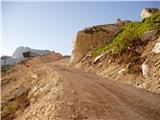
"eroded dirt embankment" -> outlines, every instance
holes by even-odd
[[[17,74],[16,80],[14,81],[18,89],[18,85],[24,86],[29,88],[28,97],[29,103],[24,110],[17,110],[13,119],[18,120],[24,120],[22,119],[31,120],[67,120],[101,120],[159,120],[160,116],[160,95],[151,93],[141,89],[133,88],[133,87],[119,82],[106,79],[97,76],[93,74],[87,73],[70,67],[64,66],[62,63],[60,66],[58,62],[56,63],[47,63],[33,66],[25,69]],[[10,83],[6,85],[2,86],[4,91]],[[10,92],[15,90],[10,88]]]

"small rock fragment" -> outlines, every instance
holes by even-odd
[[[156,53],[160,53],[160,42],[156,43],[155,47],[152,49],[152,52]]]
[[[73,102],[68,102],[67,104],[68,106],[72,106],[73,104]]]
[[[142,73],[144,78],[148,78],[149,76],[149,67],[147,63],[146,64],[146,60],[142,65]]]
[[[123,68],[117,73],[122,74],[124,74],[126,70],[127,69]]]
[[[34,74],[31,76],[33,79],[37,79],[39,77],[35,74]]]

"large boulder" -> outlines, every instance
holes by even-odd
[[[104,25],[94,26],[90,28],[87,28],[83,30],[78,32],[73,44],[73,49],[71,59],[71,63],[72,65],[77,63],[91,50],[92,50],[97,47],[103,44],[109,40],[110,40],[111,37],[119,31],[122,27],[122,25],[110,24],[108,25]]]
[[[159,41],[157,42],[152,50],[152,52],[156,53],[160,53],[160,36],[157,40]]]
[[[160,11],[160,9],[156,8],[144,8],[141,13],[141,15],[142,19],[152,16],[153,14],[159,11]]]
[[[156,28],[155,30],[151,30],[147,31],[142,34],[141,39],[143,42],[146,41],[154,39],[157,37],[158,30]]]
[[[142,64],[142,73],[144,78],[148,78],[149,76],[149,67],[146,61]]]

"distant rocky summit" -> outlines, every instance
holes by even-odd
[[[12,56],[6,56],[8,55],[3,56],[0,58],[1,60],[1,65],[4,66],[8,65],[12,65],[25,59],[23,54],[28,52],[33,54],[34,52],[34,56],[43,55],[50,53],[52,52],[49,50],[42,50],[32,49],[28,47],[25,47],[21,46],[19,47],[18,47],[15,51]],[[55,54],[57,54],[56,52]],[[54,51],[53,52],[54,54]]]
[[[42,50],[32,49],[28,47],[25,47],[21,46],[17,48],[13,54],[12,57],[18,59],[18,61],[25,59],[24,58],[23,53],[28,52],[30,52],[37,53],[38,55],[42,55],[52,52],[48,50]]]
[[[144,18],[150,17],[151,16],[155,13],[159,11],[160,11],[160,9],[156,8],[144,8],[141,13],[141,17]]]

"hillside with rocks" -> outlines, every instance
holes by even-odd
[[[160,115],[159,113],[160,107],[159,100],[160,96],[146,91],[142,89],[137,89],[131,86],[118,82],[111,80],[89,73],[68,66],[69,59],[68,57],[59,60],[45,63],[43,62],[27,66],[24,64],[15,66],[9,71],[7,76],[3,77],[2,82],[2,110],[1,115],[3,120],[44,120],[44,118],[47,120],[107,120],[105,119],[114,120],[128,120],[133,119],[140,120],[159,120]]]
[[[159,120],[160,116],[160,10],[148,8],[142,11],[141,15],[143,19],[138,22],[117,19],[116,24],[108,24],[95,26],[79,31],[74,41],[72,56],[64,56],[59,53],[51,52],[26,59],[6,69],[4,74],[1,73],[2,76],[1,81],[1,118],[4,120]],[[13,56],[21,55],[23,50],[19,49]]]
[[[95,47],[91,49],[90,47],[96,44],[91,42],[94,37],[90,39],[86,37],[90,35],[90,33],[85,33],[86,35],[85,47],[81,44],[84,44],[84,35],[77,34],[76,44],[74,44],[72,56],[76,59],[71,59],[71,64],[74,64],[76,68],[82,69],[88,72],[91,72],[104,77],[130,84],[134,85],[136,87],[143,88],[150,91],[160,93],[160,13],[158,9],[147,8],[142,11],[141,15],[143,20],[139,22],[128,22],[122,25],[119,29],[112,32],[112,36],[108,37],[104,37],[104,41]],[[95,27],[89,28],[94,29]],[[89,41],[90,45],[87,43]],[[96,41],[99,42],[99,40]],[[75,63],[76,60],[76,64]]]

